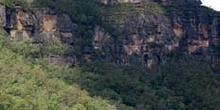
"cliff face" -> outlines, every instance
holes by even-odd
[[[67,14],[59,14],[48,8],[43,8],[31,10],[25,10],[21,8],[6,8],[1,5],[0,8],[0,25],[13,37],[21,39],[32,39],[34,43],[39,43],[56,38],[61,40],[64,42],[74,46],[79,53],[81,53],[80,57],[77,57],[78,62],[85,61],[89,62],[90,61],[98,60],[120,64],[139,64],[151,66],[154,64],[162,64],[173,59],[186,60],[196,60],[210,63],[211,64],[215,64],[220,62],[218,55],[218,49],[220,41],[219,18],[219,13],[205,7],[200,6],[201,2],[197,0],[186,1],[180,0],[173,2],[170,0],[159,0],[155,1],[147,0],[100,0],[99,2],[106,4],[122,3],[131,3],[131,8],[135,11],[125,11],[118,14],[112,14],[107,17],[103,15],[103,24],[107,24],[111,26],[111,30],[102,25],[96,24],[89,30],[84,30],[92,33],[90,38],[83,38],[76,34],[78,22],[72,22],[70,18]],[[81,46],[82,41],[89,42],[86,44]],[[103,6],[108,8],[110,6]]]
[[[170,15],[159,15],[155,14],[145,15],[135,15],[129,14],[125,16],[125,21],[120,25],[115,27],[115,29],[119,29],[121,38],[111,42],[121,42],[118,44],[109,44],[110,47],[114,45],[113,51],[108,52],[105,45],[108,45],[109,40],[105,43],[102,43],[107,40],[100,40],[99,42],[104,53],[116,53],[119,55],[113,58],[118,58],[120,63],[133,63],[139,60],[135,59],[133,62],[131,57],[137,56],[142,63],[146,63],[151,66],[151,63],[158,64],[165,62],[170,58],[177,57],[181,59],[190,60],[200,60],[210,62],[218,62],[219,60],[213,48],[219,45],[219,23],[219,18],[204,13],[191,10],[187,10],[186,15],[176,15],[175,13]],[[101,38],[99,34],[94,36]],[[109,37],[102,36],[106,39]],[[176,54],[179,56],[173,56]]]
[[[2,11],[3,19],[7,19],[4,23],[4,27],[7,32],[12,36],[10,37],[15,37],[21,39],[28,39],[32,38],[33,42],[37,42],[39,43],[50,39],[57,38],[62,39],[70,42],[73,41],[68,39],[72,39],[73,33],[76,27],[76,23],[75,25],[71,20],[68,15],[64,14],[60,14],[58,15],[52,10],[48,8],[44,8],[30,11],[28,11],[18,7],[19,8],[9,8],[4,11]]]

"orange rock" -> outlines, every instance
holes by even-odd
[[[46,14],[48,15],[44,15],[43,22],[43,26],[44,32],[55,32],[56,30],[57,16],[55,15],[50,15]]]

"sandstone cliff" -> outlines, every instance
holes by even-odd
[[[196,60],[212,64],[216,64],[220,62],[218,55],[219,51],[220,35],[219,13],[206,7],[200,6],[201,2],[198,0],[193,0],[189,1],[181,0],[174,1],[168,0],[99,0],[99,6],[103,7],[106,9],[116,8],[116,10],[107,10],[101,17],[99,23],[90,24],[95,19],[88,23],[80,22],[74,20],[74,16],[63,13],[57,13],[56,9],[46,8],[39,8],[28,10],[21,7],[6,7],[0,4],[0,26],[6,30],[11,37],[22,39],[31,39],[33,43],[42,43],[48,40],[57,39],[69,44],[73,46],[75,49],[76,58],[78,62],[102,61],[107,62],[112,62],[125,65],[132,64],[138,64],[151,66],[154,64],[162,64],[173,59],[184,60]],[[94,16],[82,14],[83,21],[89,21]],[[52,1],[55,3],[60,1]],[[90,37],[82,37],[85,35]]]

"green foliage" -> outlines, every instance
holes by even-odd
[[[164,12],[162,7],[158,3],[152,2],[145,6],[139,5],[141,6],[136,6],[133,4],[120,4],[108,5],[104,5],[100,3],[95,0],[55,0],[57,1],[49,0],[37,0],[38,6],[39,7],[43,7],[47,6],[52,8],[53,9],[58,13],[65,13],[69,15],[73,21],[73,22],[77,23],[78,27],[77,27],[75,35],[80,38],[78,40],[80,43],[77,45],[81,48],[80,49],[91,45],[91,41],[92,37],[94,34],[92,30],[94,30],[94,27],[98,25],[98,26],[102,27],[112,36],[118,37],[120,34],[118,33],[124,33],[126,32],[122,29],[116,28],[118,26],[125,23],[125,21],[129,18],[133,18],[127,16],[140,17],[140,19],[143,15],[152,14],[163,14]]]
[[[128,66],[121,66],[103,63],[93,63],[83,66],[83,68],[67,69],[61,74],[55,75],[69,84],[77,83],[84,89],[88,90],[91,95],[97,96],[101,96],[109,100],[114,100],[114,102],[123,102],[125,105],[133,107],[137,109],[155,110],[162,109],[170,109],[177,110],[194,109],[209,110],[207,109],[218,110],[220,105],[216,104],[220,101],[219,98],[219,92],[217,76],[213,73],[211,69],[208,65],[194,62],[191,63],[187,62],[176,62],[174,63],[169,63],[161,67],[156,67],[150,70],[145,69],[140,67]],[[119,108],[124,106],[120,104],[116,106]],[[124,109],[127,110],[128,108]]]
[[[28,7],[29,9],[28,5],[27,0],[1,0],[0,3],[1,3],[8,7],[12,7],[16,5],[20,5],[22,7],[27,9]]]
[[[0,97],[0,109],[5,110],[23,110],[34,109],[41,110],[72,109],[106,110],[116,109],[123,110],[137,109],[156,110],[160,109],[187,110],[195,109],[204,110],[216,110],[220,109],[218,103],[220,102],[219,81],[220,77],[213,73],[212,68],[205,64],[196,62],[181,62],[177,61],[168,63],[162,66],[154,67],[150,70],[146,69],[145,67],[133,66],[122,66],[100,62],[96,62],[82,65],[80,67],[70,68],[54,66],[40,59],[36,60],[30,55],[38,55],[42,56],[54,53],[64,54],[67,51],[56,51],[56,49],[60,50],[63,45],[55,41],[44,44],[46,49],[45,53],[40,46],[32,44],[28,41],[15,41],[1,37],[0,40]],[[103,97],[106,101],[99,98],[92,98],[88,95]],[[219,72],[219,68],[215,67],[215,72]],[[82,91],[77,85],[78,85],[86,91]],[[116,106],[116,108],[110,105],[109,103]]]
[[[128,14],[140,16],[144,14],[163,14],[164,12],[163,8],[158,3],[152,2],[144,6],[136,6],[132,4],[122,4],[108,5],[104,5],[99,3],[95,0],[58,0],[54,1],[50,0],[37,0],[39,6],[47,6],[51,7],[57,11],[57,12],[61,12],[66,13],[71,16],[71,17],[73,21],[78,23],[79,25],[79,29],[83,27],[80,26],[89,25],[89,27],[99,25],[103,27],[108,31],[112,32],[113,31],[117,31],[117,29],[112,30],[113,26],[116,25],[123,23],[126,18]],[[80,32],[79,36],[83,36]]]
[[[177,61],[168,63],[162,66],[154,67],[150,70],[140,66],[122,66],[100,62],[95,62],[81,65],[73,68],[59,67],[53,65],[39,58],[43,58],[53,54],[66,54],[70,55],[74,53],[79,56],[83,55],[74,51],[71,46],[66,45],[59,41],[51,41],[36,45],[31,43],[31,41],[16,41],[9,38],[0,37],[0,109],[3,110],[112,110],[116,109],[121,110],[131,110],[133,109],[144,110],[220,110],[219,104],[220,102],[219,76],[213,73],[212,69],[208,65],[196,62],[181,62]],[[83,39],[90,39],[93,33],[91,31],[95,25],[100,25],[111,30],[112,25],[120,23],[126,18],[126,13],[134,14],[138,16],[142,14],[164,14],[164,9],[158,4],[153,2],[145,7],[137,8],[130,4],[122,4],[111,6],[105,6],[91,0],[37,0],[39,7],[44,6],[48,6],[54,9],[58,12],[63,12],[69,14],[73,20],[79,24],[76,32],[77,36],[82,38],[79,44],[82,47],[86,45],[91,45]],[[172,6],[170,11],[183,16],[188,16],[188,12],[183,11],[187,9],[180,9],[174,10]],[[14,0],[4,0],[0,1],[9,7],[14,5]],[[170,56],[174,57],[178,57],[182,54],[175,52]],[[219,73],[219,68],[215,67],[214,72]],[[160,45],[148,44],[152,47]],[[20,2],[20,4],[25,4],[25,2]]]
[[[53,40],[45,42],[41,44],[33,44],[30,40],[22,41],[13,40],[8,37],[0,36],[0,42],[1,46],[3,46],[11,50],[16,53],[26,57],[39,58],[47,57],[48,56],[53,54],[60,55],[71,55],[74,51],[72,47],[70,45],[62,43],[61,41],[57,40]]]
[[[11,49],[7,47],[6,42],[1,37],[0,58],[0,109],[3,110],[74,110],[72,109],[81,110],[115,110],[115,107],[109,104],[109,102],[98,98],[94,98],[90,97],[86,91],[83,91],[75,84],[68,85],[61,80],[57,78],[51,76],[56,73],[56,69],[49,66],[48,63],[41,61],[41,63],[34,60],[25,59],[22,55],[20,50],[18,51],[14,51],[19,48],[20,45],[22,49],[26,49],[29,47],[24,47],[25,44],[19,43],[15,46],[19,46],[16,49],[14,48]],[[24,55],[30,50],[24,50]],[[14,52],[17,52],[21,55],[19,55]],[[44,66],[40,65],[44,63]],[[56,74],[61,74],[60,72]]]
[[[175,93],[176,96],[180,96],[182,100],[181,102],[185,105],[184,109],[197,109],[204,110],[211,109],[215,110],[219,109],[219,105],[214,104],[220,101],[218,99],[219,91],[218,93],[219,88],[217,88],[218,83],[216,83],[216,78],[217,76],[213,74],[209,66],[201,63],[192,62],[194,63],[181,62],[177,62],[179,63],[171,63],[161,68],[160,72],[157,72],[157,74],[151,75],[151,84],[153,84],[153,88],[156,88],[165,87],[171,90]]]
[[[101,5],[100,5],[95,2],[90,0],[58,0],[54,1],[50,0],[37,0],[38,3],[42,6],[48,6],[53,8],[58,12],[62,12],[66,13],[70,15],[73,21],[80,23],[85,23],[96,24],[101,21],[101,15],[102,9]]]
[[[1,0],[0,3],[2,3],[6,6],[12,6],[14,1],[15,0]]]
[[[159,14],[165,14],[165,9],[162,8],[164,7],[159,4],[154,2],[150,2],[149,4],[144,7],[144,12],[143,10],[144,14],[156,14],[154,13]]]

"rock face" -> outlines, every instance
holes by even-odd
[[[219,46],[219,19],[216,15],[211,17],[202,12],[190,12],[187,14],[191,13],[187,19],[184,15],[176,16],[175,14],[167,16],[163,15],[144,15],[138,16],[134,15],[129,15],[125,17],[126,19],[123,24],[115,27],[117,30],[121,29],[120,35],[120,39],[112,40],[112,37],[106,37],[107,34],[102,34],[104,40],[99,40],[99,44],[100,44],[98,49],[102,49],[102,53],[105,53],[109,60],[110,61],[114,61],[121,64],[133,64],[138,63],[145,64],[149,66],[153,64],[161,64],[175,57],[179,58],[182,60],[196,60],[205,62],[214,63],[219,62],[218,54],[216,54],[218,50],[214,49],[214,48]],[[104,33],[103,31],[98,33]],[[95,34],[95,39],[97,36]]]
[[[103,29],[95,30],[94,40],[96,45],[95,46],[95,50],[99,51],[103,54],[102,58],[104,58],[108,61],[113,61],[120,64],[137,64],[135,63],[144,64],[150,66],[153,64],[162,64],[166,62],[175,58],[182,60],[186,60],[190,61],[194,60],[211,63],[212,64],[220,61],[217,53],[219,52],[215,48],[219,46],[220,35],[219,30],[219,16],[214,15],[215,12],[210,11],[212,14],[204,12],[203,8],[199,7],[200,1],[196,0],[188,1],[181,0],[180,2],[183,3],[183,2],[194,5],[191,5],[198,9],[192,9],[184,7],[178,8],[179,5],[174,5],[177,9],[176,11],[172,11],[167,14],[140,14],[126,13],[122,21],[118,25],[116,24],[114,28],[120,33],[116,35],[117,39],[112,39],[112,37],[108,37],[110,33],[106,33]],[[175,3],[168,0],[166,1],[162,0],[164,5],[170,5]],[[98,41],[97,38],[101,38]],[[177,13],[181,12],[181,14]]]
[[[182,60],[196,60],[213,64],[220,63],[218,49],[220,42],[220,26],[218,13],[209,9],[199,6],[201,0],[192,0],[188,1],[182,0],[175,1],[167,0],[153,0],[158,3],[162,3],[167,12],[165,13],[152,12],[148,13],[125,13],[120,20],[120,22],[112,22],[113,33],[100,25],[97,25],[91,30],[93,34],[91,38],[83,39],[80,37],[75,38],[75,30],[77,30],[77,23],[73,23],[67,14],[58,14],[48,8],[43,8],[30,11],[24,10],[20,8],[8,9],[5,10],[4,6],[0,6],[0,24],[9,32],[11,36],[21,39],[33,39],[33,42],[38,43],[57,38],[64,42],[74,46],[75,50],[80,50],[77,52],[81,53],[81,57],[67,58],[72,60],[68,63],[75,63],[76,61],[85,61],[90,62],[96,60],[126,65],[131,64],[140,64],[149,66],[162,64],[175,58]],[[102,0],[98,1],[105,4],[124,3],[128,3],[139,4],[143,2],[153,2],[150,0]],[[60,65],[64,61],[68,61],[62,56],[60,57],[56,56],[51,59]],[[181,7],[182,4],[192,4],[192,8]],[[89,43],[87,44],[79,46],[82,41]],[[138,10],[140,10],[141,5],[138,5]],[[180,5],[177,4],[179,1]]]
[[[64,41],[69,43],[73,42],[73,33],[76,27],[76,23],[75,25],[71,20],[68,15],[64,14],[56,14],[52,10],[48,8],[44,8],[36,10],[30,11],[24,10],[20,8],[15,8],[13,9],[8,9],[7,12],[8,12],[6,16],[8,20],[6,23],[6,27],[5,27],[12,37],[15,37],[21,39],[26,39],[33,38],[33,42],[41,42],[55,38],[58,38],[64,40]]]
[[[48,8],[44,8],[33,10],[26,10],[19,7],[9,8],[5,8],[5,6],[1,5],[0,6],[0,29],[5,29],[11,37],[20,40],[30,40],[34,43],[37,44],[52,40],[60,40],[64,42],[65,43],[70,44],[74,42],[74,32],[77,26],[76,24],[72,22],[69,16],[65,14],[57,14],[52,10]],[[73,55],[69,56],[59,55],[54,55],[50,57],[51,62],[52,62],[57,65],[64,65],[71,66],[75,64],[76,63],[75,56]]]

